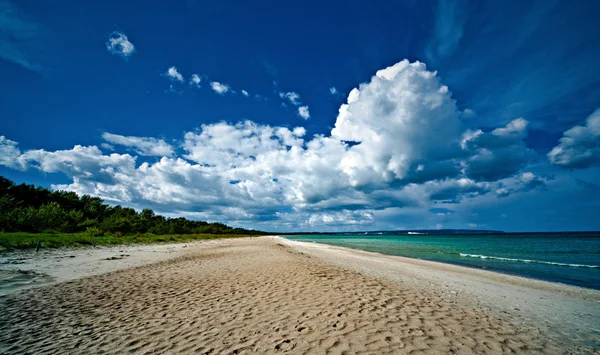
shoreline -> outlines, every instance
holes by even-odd
[[[414,350],[429,353],[589,353],[599,350],[600,293],[593,291],[447,264],[367,252],[315,243],[297,242],[277,236],[203,241],[194,243],[139,246],[124,248],[52,251],[31,263],[31,272],[47,272],[53,279],[0,297],[0,353],[31,352],[152,352],[277,353],[282,352],[299,353],[328,352],[407,353]],[[119,252],[130,255],[121,259]]]
[[[308,243],[315,243],[354,250],[415,260],[419,260],[450,265],[484,271],[554,284],[558,284],[585,289],[600,291],[600,281],[595,274],[595,269],[600,270],[600,264],[594,263],[563,262],[544,260],[538,260],[532,257],[525,259],[500,256],[496,255],[492,252],[491,255],[484,255],[465,253],[462,252],[442,250],[441,254],[452,254],[454,257],[460,255],[460,258],[445,258],[441,259],[435,257],[433,253],[425,256],[416,256],[397,254],[387,254],[387,250],[381,251],[377,248],[362,249],[361,245],[330,243],[326,240],[302,238],[301,239],[287,238],[287,236],[279,236],[292,241]],[[539,264],[557,266],[552,272],[545,271],[539,272],[534,272],[526,267],[530,265],[541,265]],[[579,278],[573,278],[565,277],[570,271],[589,270],[591,279],[580,275],[573,277],[581,277]],[[489,265],[468,262],[474,259],[487,259],[495,261]],[[512,262],[511,267],[498,267],[494,263],[498,260]],[[520,235],[524,233],[517,233]]]
[[[385,254],[312,242],[294,241],[276,235],[275,239],[297,251],[323,260],[328,263],[386,281],[407,285],[424,293],[436,293],[455,298],[456,302],[464,306],[474,306],[484,308],[495,314],[545,325],[551,333],[566,339],[573,338],[588,341],[600,338],[600,291],[593,289],[518,276],[446,263]],[[596,346],[600,346],[600,342],[596,340]]]
[[[598,289],[537,278],[524,276],[495,270],[479,268],[474,266],[457,264],[448,262],[438,261],[383,253],[355,248],[338,246],[329,244],[310,241],[300,241],[289,239],[279,235],[275,236],[268,236],[282,239],[288,242],[310,245],[316,245],[333,249],[338,249],[353,252],[363,253],[366,255],[371,255],[375,257],[389,257],[398,261],[411,264],[420,264],[441,269],[446,269],[450,270],[456,268],[456,270],[470,270],[476,273],[481,273],[481,276],[499,281],[511,283],[530,283],[529,287],[548,289],[554,289],[564,287],[563,292],[571,293],[578,290],[583,293],[597,294],[600,298],[600,289]]]

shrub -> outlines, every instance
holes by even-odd
[[[87,231],[87,233],[95,237],[102,236],[104,236],[104,231],[96,227],[88,227],[86,231]]]

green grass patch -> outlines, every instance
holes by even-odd
[[[94,237],[90,234],[85,232],[77,233],[62,233],[49,231],[40,233],[14,232],[0,232],[0,252],[10,251],[20,249],[35,249],[40,241],[41,243],[41,248],[80,247],[91,246],[95,245],[100,246],[161,243],[177,243],[224,238],[252,237],[256,235],[222,234],[187,234],[157,235],[149,233],[140,233],[132,235],[117,236],[109,234]]]

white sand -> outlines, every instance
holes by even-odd
[[[549,328],[550,333],[580,342],[590,342],[600,345],[600,291],[520,277],[482,270],[435,262],[350,249],[316,243],[300,242],[275,237],[279,242],[289,246],[296,250],[321,259],[331,264],[354,270],[363,274],[407,285],[424,293],[440,295],[465,306],[484,308],[493,313],[512,316],[516,321],[533,323]]]
[[[24,264],[1,264],[0,269],[10,273],[19,268],[39,273],[41,287],[18,290],[19,286],[11,286],[8,294],[0,298],[0,353],[125,353],[256,353],[331,354],[354,353],[437,354],[526,353],[590,353],[598,350],[598,292],[459,267],[308,243],[294,242],[274,237],[261,237],[172,245],[51,251],[23,261],[16,253],[8,258]],[[105,260],[125,254],[129,256],[116,260]]]
[[[211,240],[189,243],[140,245],[126,246],[99,246],[95,248],[84,247],[80,248],[43,249],[39,252],[32,250],[19,251],[0,254],[0,296],[20,290],[38,286],[75,280],[84,277],[92,276],[149,264],[178,257],[199,246],[207,246],[221,243],[223,240]]]

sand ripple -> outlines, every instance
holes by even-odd
[[[388,283],[321,262],[271,241],[248,239],[228,242],[172,260],[141,267],[20,292],[0,298],[0,353],[186,353],[219,354],[269,353],[314,354],[420,354],[573,353],[585,352],[585,349],[569,346],[550,339],[533,326],[513,324],[477,309],[463,307],[434,295],[420,294],[396,284]]]

